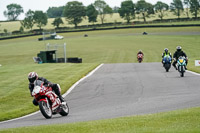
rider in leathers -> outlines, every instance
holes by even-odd
[[[173,64],[172,64],[177,71],[176,65],[177,61],[180,56],[184,56],[186,59],[186,66],[188,62],[187,54],[186,56],[185,52],[183,52],[181,46],[177,46],[177,48],[175,49],[177,49],[173,56],[174,60]],[[184,68],[187,70],[187,67]]]
[[[43,86],[44,85],[47,86],[52,87],[52,89],[58,96],[62,103],[63,101],[64,103],[64,98],[62,97],[60,93],[60,89],[57,84],[54,84],[49,81],[46,79],[42,77],[38,77],[38,74],[35,72],[30,72],[28,75],[29,85],[29,89],[32,97],[32,92],[34,88],[34,81],[36,80],[40,80],[44,82]],[[37,103],[36,99],[33,99],[33,103],[36,107],[38,105],[38,101]]]
[[[162,63],[164,66],[163,61],[164,56],[169,55],[172,59],[172,56],[170,52],[169,53],[168,48],[165,48],[164,51],[164,53],[162,53]]]

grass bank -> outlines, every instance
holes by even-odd
[[[200,108],[190,108],[192,109],[187,109],[168,112],[155,114],[144,115],[140,116],[140,115],[136,116],[119,118],[104,120],[93,121],[87,122],[83,122],[68,124],[51,125],[45,126],[30,127],[20,128],[11,129],[0,131],[0,132],[5,133],[27,133],[25,132],[33,133],[37,132],[38,133],[50,132],[57,133],[95,133],[129,133],[138,133],[142,132],[155,133],[169,133],[173,132],[178,133],[195,133],[200,132],[200,113],[199,115]]]

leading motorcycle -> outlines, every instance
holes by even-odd
[[[163,65],[166,70],[167,73],[171,67],[172,58],[168,55],[165,55],[163,58]]]
[[[177,64],[176,66],[179,72],[181,77],[184,77],[184,75],[186,68],[185,70],[186,66],[186,58],[184,56],[180,56],[178,59]]]
[[[137,57],[138,62],[141,63],[143,60],[143,54],[138,54]]]
[[[39,108],[42,114],[46,119],[50,119],[52,116],[53,115],[58,113],[63,116],[67,116],[69,113],[69,108],[66,102],[61,102],[57,95],[55,93],[50,86],[45,86],[43,82],[39,80],[37,80],[34,82],[34,86],[35,86],[32,92],[32,94],[37,101],[39,105]],[[61,87],[58,84],[59,88]]]

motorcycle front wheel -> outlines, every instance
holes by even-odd
[[[181,67],[180,76],[183,77],[184,77],[184,70],[182,65]]]
[[[39,107],[41,112],[46,119],[50,119],[52,116],[52,111],[50,105],[44,101],[40,101],[39,103]]]
[[[165,64],[166,73],[167,72],[168,72],[170,68],[170,64]]]
[[[138,62],[141,63],[142,61],[142,59],[140,58],[138,58]]]
[[[184,77],[184,72],[181,72],[181,77]]]

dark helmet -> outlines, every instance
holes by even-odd
[[[34,81],[38,79],[38,74],[35,72],[30,72],[28,75],[28,79],[30,83],[34,83]]]
[[[168,53],[168,49],[166,48],[164,49],[165,53]]]
[[[181,46],[178,46],[176,47],[177,51],[181,51],[182,50]]]

